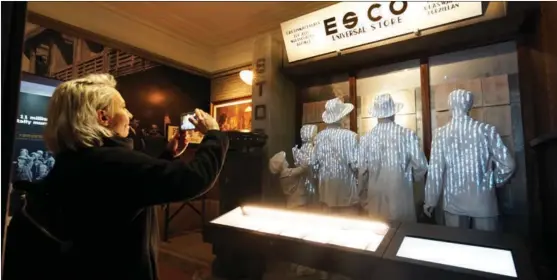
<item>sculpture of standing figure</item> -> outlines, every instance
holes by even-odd
[[[442,193],[446,226],[452,227],[471,228],[481,230],[493,231],[497,230],[498,208],[495,187],[500,187],[510,179],[515,169],[515,163],[509,151],[502,141],[494,126],[474,120],[468,115],[473,103],[473,96],[471,92],[461,89],[457,89],[449,94],[449,106],[452,113],[452,120],[446,125],[435,130],[432,146],[428,178],[426,182],[424,212],[429,216],[437,204]]]
[[[315,148],[310,163],[316,172],[319,180],[318,186],[319,200],[325,207],[326,211],[341,213],[354,214],[356,211],[356,207],[359,202],[357,184],[357,171],[358,137],[356,133],[347,129],[341,127],[342,120],[347,117],[354,108],[353,104],[345,103],[337,97],[326,102],[325,111],[322,115],[323,121],[327,124],[326,128],[317,134]]]
[[[316,125],[303,125],[300,132],[302,143],[301,147],[293,147],[292,151],[296,166],[309,166],[310,158],[314,151],[315,146],[314,144],[318,129]],[[313,170],[309,169],[303,180],[306,193],[307,199],[308,204],[313,204],[318,202],[317,193],[316,177]]]
[[[421,181],[427,170],[427,161],[419,146],[418,138],[415,132],[399,125],[394,122],[395,114],[402,109],[402,104],[393,102],[390,94],[383,94],[376,97],[370,113],[372,117],[378,118],[378,124],[370,131],[360,138],[359,158],[360,170],[360,183],[363,190],[362,199],[370,216],[389,220],[408,221],[416,222],[416,218],[413,190],[413,180]]]
[[[287,160],[285,152],[281,151],[273,156],[269,161],[269,168],[271,173],[279,176],[280,184],[284,194],[287,196],[287,208],[292,209],[305,206],[306,204],[306,192],[303,184],[308,168],[307,166],[299,166],[291,169]]]

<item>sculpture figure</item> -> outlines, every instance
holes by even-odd
[[[418,138],[415,132],[399,125],[394,122],[395,114],[401,110],[403,105],[393,101],[390,94],[383,94],[376,97],[370,111],[371,116],[378,119],[378,124],[370,131],[360,138],[359,158],[360,170],[359,174],[360,182],[363,192],[361,199],[370,217],[377,217],[389,220],[409,221],[416,222],[416,218],[413,190],[413,180],[421,181],[427,170],[427,161],[424,154],[420,148]]]
[[[326,211],[340,213],[355,214],[356,207],[359,202],[357,184],[357,173],[358,137],[356,133],[347,129],[341,127],[342,120],[347,117],[354,108],[353,104],[345,103],[337,97],[326,102],[324,113],[322,115],[323,121],[327,124],[326,128],[317,134],[314,152],[310,160],[310,164],[316,173],[319,181],[318,186],[319,200],[324,206]]]
[[[302,143],[301,147],[293,147],[292,151],[296,167],[302,166],[306,167],[309,166],[310,158],[314,151],[315,145],[315,138],[317,134],[318,129],[316,125],[303,125],[300,132]],[[307,203],[312,205],[318,202],[317,191],[317,181],[314,173],[310,168],[303,179],[305,191],[306,191]]]
[[[426,182],[424,212],[430,216],[434,207],[438,205],[439,199],[442,194],[445,221],[446,225],[452,227],[471,228],[481,230],[493,231],[497,229],[498,208],[495,187],[501,187],[510,179],[515,169],[515,163],[509,151],[502,141],[494,126],[473,119],[468,115],[473,103],[473,96],[471,92],[461,89],[457,89],[449,94],[449,106],[453,117],[449,123],[435,131],[432,146],[428,178]]]

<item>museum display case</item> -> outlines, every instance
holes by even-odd
[[[385,223],[366,220],[352,219],[343,217],[339,217],[292,211],[253,206],[241,206],[227,213],[212,221],[211,223],[220,225],[227,226],[280,236],[288,237],[318,243],[375,252],[389,230],[389,226]]]
[[[250,255],[260,263],[254,264],[264,271],[264,262],[274,260],[286,261],[348,276],[354,279],[415,279],[415,275],[422,275],[426,279],[536,279],[533,274],[528,254],[523,244],[513,237],[499,233],[465,230],[413,223],[401,223],[377,221],[355,217],[328,216],[316,213],[286,210],[254,205],[244,205],[236,208],[210,222],[206,231],[205,240],[214,245],[218,245],[221,251],[214,251],[217,257],[227,255],[229,259],[235,255],[242,256]]]

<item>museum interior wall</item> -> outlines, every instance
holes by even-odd
[[[149,127],[155,125],[162,129],[165,123],[165,116],[169,117],[170,123],[175,124],[179,123],[180,114],[192,111],[198,108],[209,112],[210,82],[208,78],[197,76],[165,66],[159,66],[148,70],[124,76],[118,78],[118,89],[126,101],[126,104],[136,119],[140,120],[140,125]]]

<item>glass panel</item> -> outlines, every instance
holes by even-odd
[[[377,118],[371,118],[370,111],[373,105],[374,98],[379,94],[386,93],[390,93],[394,101],[404,104],[402,108],[396,115],[395,122],[416,132],[421,139],[422,132],[421,115],[420,65],[418,59],[406,62],[362,70],[357,75],[357,98],[358,134],[363,135],[375,126],[377,122]]]
[[[499,206],[502,210],[503,225],[506,230],[526,232],[527,224],[524,218],[511,217],[525,212],[526,198],[523,138],[520,103],[520,95],[518,85],[518,67],[515,41],[498,44],[441,55],[430,58],[430,70],[432,125],[433,130],[444,125],[452,118],[448,106],[448,94],[456,88],[470,90],[474,97],[473,107],[470,112],[470,116],[476,120],[494,125],[501,136],[503,141],[514,156],[517,166],[515,175],[506,186],[497,190]],[[443,217],[438,217],[439,222]]]

